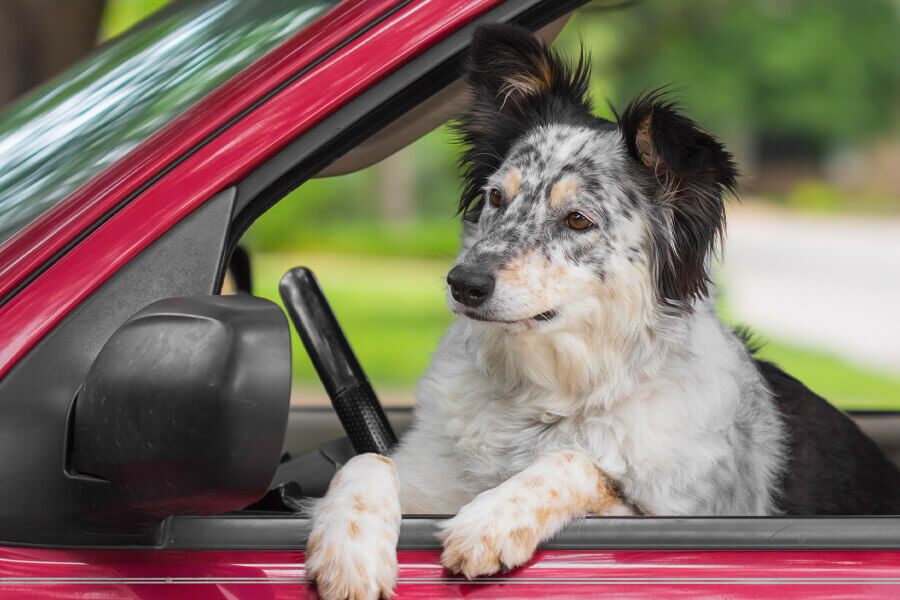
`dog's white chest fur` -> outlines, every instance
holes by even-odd
[[[534,462],[543,453],[575,448],[586,452],[603,472],[620,485],[625,499],[652,514],[764,514],[772,510],[771,488],[780,468],[781,428],[769,395],[741,343],[722,325],[710,307],[702,306],[692,318],[677,351],[668,351],[648,375],[628,374],[637,381],[629,388],[621,382],[597,386],[587,397],[537,385],[524,378],[511,385],[484,364],[486,356],[469,322],[458,322],[450,328],[418,390],[419,403],[414,424],[394,457],[399,469],[401,484],[407,487],[407,512],[453,512],[484,490],[492,488]]]

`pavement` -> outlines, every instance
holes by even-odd
[[[739,207],[729,213],[724,260],[718,279],[724,289],[729,309],[736,317],[761,333],[783,341],[821,350],[855,363],[891,374],[900,374],[900,218],[802,216],[754,207]]]

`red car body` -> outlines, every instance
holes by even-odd
[[[1,244],[0,255],[0,379],[7,375],[41,340],[107,280],[153,242],[217,194],[247,177],[344,105],[444,39],[506,3],[502,0],[346,0],[248,67]],[[468,581],[448,574],[439,564],[439,549],[401,550],[397,597],[693,598],[697,597],[764,598],[900,597],[900,541],[884,538],[870,549],[865,540],[823,542],[798,534],[789,542],[767,546],[761,540],[741,550],[726,550],[729,541],[692,543],[690,536],[673,545],[647,543],[644,549],[606,539],[595,548],[542,549],[528,565],[509,574]],[[315,598],[315,591],[305,580],[301,535],[293,549],[111,549],[7,543],[0,548],[0,598]],[[706,528],[700,518],[685,527]],[[885,520],[887,531],[897,531],[893,520]],[[854,521],[845,520],[844,527],[854,529]],[[867,522],[865,532],[880,524]]]
[[[900,585],[896,553],[871,551],[789,552],[541,551],[528,565],[508,575],[467,580],[448,575],[439,564],[439,551],[401,551],[396,598],[609,598],[622,599],[727,597],[736,599],[765,598],[793,599],[896,598]],[[192,600],[201,598],[296,599],[317,598],[315,591],[305,580],[302,552],[244,551],[208,552],[157,551],[90,551],[38,550],[21,548],[0,551],[3,598],[126,598]]]

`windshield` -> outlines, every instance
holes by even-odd
[[[167,124],[220,85],[333,6],[339,0],[196,0],[174,3],[144,23],[96,50],[90,57],[46,85],[29,94],[0,114],[0,244]]]

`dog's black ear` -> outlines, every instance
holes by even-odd
[[[480,99],[493,103],[500,110],[514,111],[522,108],[528,98],[548,94],[564,96],[576,103],[584,102],[588,90],[589,72],[583,56],[574,69],[552,49],[538,39],[528,30],[518,26],[502,24],[483,25],[476,30],[470,47],[467,77]]]
[[[571,64],[561,58],[557,52],[539,40],[528,30],[518,26],[503,24],[488,24],[476,29],[469,50],[465,77],[475,93],[470,107],[454,127],[464,148],[460,162],[466,182],[458,210],[467,218],[477,217],[482,203],[482,187],[488,176],[499,168],[512,143],[537,121],[558,118],[565,110],[574,109],[589,114],[592,109],[588,97],[588,85],[590,77],[589,61],[583,52],[577,62]]]
[[[618,118],[619,127],[630,155],[652,176],[656,186],[656,199],[666,213],[663,226],[669,231],[655,232],[658,277],[657,286],[660,297],[668,303],[687,308],[693,300],[705,295],[709,281],[707,263],[720,240],[725,226],[724,194],[736,192],[738,172],[732,157],[721,143],[679,112],[678,107],[662,92],[657,91],[634,99]]]

